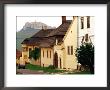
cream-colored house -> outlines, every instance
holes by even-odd
[[[22,49],[23,47],[22,56],[23,60],[27,62],[29,61],[30,63],[40,65],[43,67],[48,67],[50,65],[54,65],[56,68],[61,69],[77,69],[77,59],[75,55],[76,48],[81,44],[79,43],[82,39],[82,35],[83,36],[86,34],[84,33],[83,35],[78,33],[80,32],[79,26],[80,28],[82,24],[79,24],[81,19],[80,18],[82,17],[74,16],[73,15],[73,20],[66,20],[66,16],[62,16],[62,24],[60,26],[55,29],[43,29],[41,30],[37,33],[31,37],[26,39],[22,42]],[[29,59],[29,51],[33,50],[35,48],[40,48],[41,52],[41,56],[40,56],[39,60],[33,61]],[[84,19],[86,19],[85,16]]]

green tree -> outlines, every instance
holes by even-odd
[[[35,48],[35,49],[29,52],[29,58],[33,58],[35,60],[39,59],[40,55],[40,49],[39,48]]]
[[[91,43],[86,43],[82,44],[79,48],[76,49],[76,53],[75,54],[78,60],[78,64],[79,63],[84,66],[88,66],[90,69],[90,71],[93,75],[94,71],[94,45]]]

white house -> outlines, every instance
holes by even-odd
[[[78,47],[84,42],[92,42],[94,45],[94,30],[95,24],[95,20],[94,16],[78,16],[78,21],[77,25],[78,25],[77,31],[78,35]]]

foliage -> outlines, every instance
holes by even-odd
[[[29,52],[29,58],[33,58],[35,60],[39,59],[40,55],[40,49],[39,48],[35,48],[35,49]]]
[[[79,48],[76,49],[76,53],[75,54],[78,60],[78,64],[79,63],[84,66],[89,66],[91,73],[94,73],[94,45],[91,44],[93,43],[86,43],[82,44]]]
[[[50,65],[46,68],[51,69],[55,69],[55,66],[51,65]]]

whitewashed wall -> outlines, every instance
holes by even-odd
[[[90,38],[93,44],[94,44],[94,33],[95,21],[95,17],[94,16],[90,16],[90,28],[87,28],[87,16],[79,16],[78,19],[78,24],[77,22],[78,28],[78,48],[81,44],[81,42],[84,35],[85,37],[85,33],[86,35],[87,33]],[[81,17],[84,17],[84,28],[82,30],[81,27]]]

